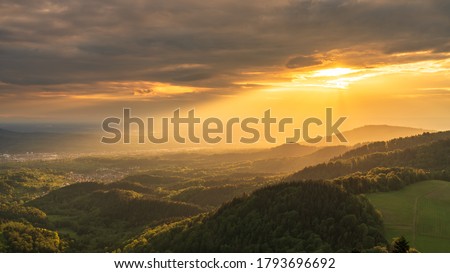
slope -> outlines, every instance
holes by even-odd
[[[160,198],[149,189],[141,186],[123,182],[119,183],[101,184],[88,182],[75,184],[55,190],[40,198],[31,201],[26,205],[38,208],[47,214],[49,222],[59,233],[71,236],[74,241],[69,251],[105,251],[114,249],[117,244],[141,231],[144,226],[154,226],[166,222],[195,215],[203,211],[199,207],[183,203],[164,200]]]
[[[450,137],[442,140],[435,140],[432,138],[423,144],[421,135],[410,139],[404,139],[405,142],[413,142],[417,139],[419,144],[415,145],[405,146],[410,148],[397,149],[384,152],[362,153],[362,155],[351,157],[346,156],[332,160],[330,162],[321,164],[311,167],[307,167],[297,172],[286,178],[288,181],[304,179],[330,179],[346,175],[360,171],[365,172],[377,167],[409,167],[423,169],[431,171],[435,173],[442,173],[444,179],[448,176],[450,164]],[[431,134],[432,136],[436,135],[440,137],[447,136],[450,132]]]
[[[156,227],[148,230],[125,246],[122,250],[130,252],[261,252],[325,252],[342,251],[349,252],[353,250],[363,251],[386,242],[381,234],[382,224],[379,216],[365,198],[350,194],[330,183],[309,181],[310,182],[283,183],[267,187],[256,191],[251,195],[236,199],[222,206],[217,212],[210,215],[186,220],[174,224]]]

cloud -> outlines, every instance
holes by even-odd
[[[21,92],[25,96],[31,96],[34,89],[64,90],[67,94],[84,95],[82,90],[88,90],[93,94],[104,93],[98,87],[106,88],[111,96],[115,93],[122,99],[123,89],[108,88],[98,83],[117,82],[156,82],[193,89],[224,90],[224,94],[236,87],[236,82],[246,86],[245,82],[254,77],[243,72],[258,71],[269,77],[285,69],[291,70],[307,68],[313,66],[331,66],[337,63],[355,67],[373,67],[421,61],[447,59],[450,53],[450,19],[450,3],[446,0],[413,1],[407,0],[392,1],[382,0],[349,0],[335,1],[319,0],[247,1],[225,0],[212,1],[194,0],[175,1],[105,0],[100,1],[74,0],[59,1],[5,0],[0,4],[0,81],[11,85],[10,87],[0,86],[0,92]],[[79,85],[91,87],[80,90]],[[426,54],[414,54],[420,50]],[[203,92],[199,99],[207,93]]]
[[[299,68],[313,66],[317,65],[322,64],[322,61],[310,56],[299,56],[292,58],[287,62],[286,67],[291,69],[294,68]]]
[[[151,89],[147,88],[136,88],[135,90],[134,88],[134,93],[132,93],[136,96],[148,96],[153,94],[151,93],[155,92]]]

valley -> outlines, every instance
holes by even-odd
[[[301,144],[288,144],[266,149],[211,152],[205,150],[156,153],[120,153],[116,152],[62,157],[49,160],[38,159],[0,162],[0,251],[8,252],[242,252],[387,252],[391,250],[390,242],[394,237],[405,236],[412,246],[420,252],[448,252],[448,195],[450,176],[450,132],[446,131],[347,146],[308,146]]]

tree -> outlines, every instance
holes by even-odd
[[[405,238],[406,237],[402,236],[400,237],[394,238],[392,244],[391,243],[393,253],[408,253],[410,248],[409,243]]]

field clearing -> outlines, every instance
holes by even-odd
[[[421,252],[450,252],[450,182],[434,180],[430,180],[421,182],[408,186],[401,190],[392,192],[371,194],[367,195],[368,198],[375,207],[382,212],[384,220],[386,238],[389,240],[394,237],[405,236],[410,243],[410,246],[417,248]]]

